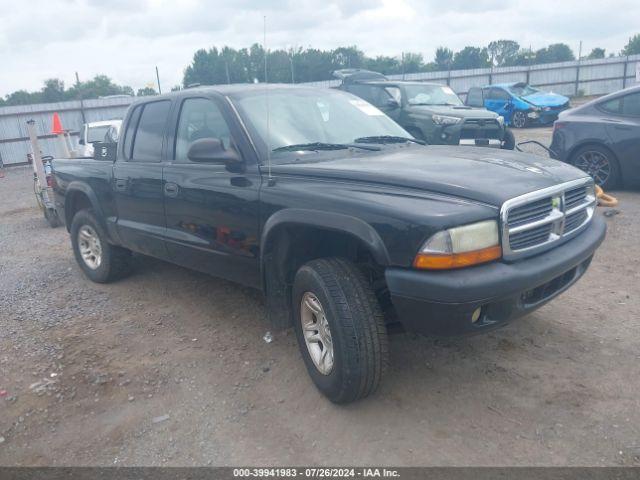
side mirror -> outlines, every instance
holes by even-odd
[[[220,163],[228,165],[238,164],[242,162],[240,155],[232,148],[226,149],[222,141],[217,138],[203,138],[193,141],[189,147],[187,154],[188,158],[193,162],[202,163]]]
[[[386,103],[386,107],[390,109],[396,109],[400,107],[400,105],[397,100],[391,98],[389,99],[388,99]]]

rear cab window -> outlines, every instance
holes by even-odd
[[[162,100],[137,105],[130,115],[123,138],[123,155],[125,160],[136,162],[158,163],[162,161],[162,156],[164,137],[166,127],[171,106],[171,100]]]

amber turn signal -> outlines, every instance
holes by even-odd
[[[413,267],[420,269],[426,269],[439,270],[461,268],[488,262],[501,258],[502,250],[500,246],[496,245],[478,250],[460,253],[445,254],[423,253],[419,253],[414,260]]]

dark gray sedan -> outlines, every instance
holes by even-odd
[[[571,164],[590,174],[598,185],[605,189],[640,183],[640,86],[635,86],[604,96],[573,109],[561,113],[558,120],[554,124],[551,156]]]

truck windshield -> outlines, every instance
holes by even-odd
[[[243,119],[258,137],[275,152],[275,157],[293,149],[288,147],[311,145],[347,145],[365,137],[403,137],[409,140],[413,137],[377,108],[357,97],[350,94],[329,89],[325,92],[317,90],[271,90],[268,95],[269,109],[269,128],[267,129],[266,96],[264,92],[245,95],[239,98],[237,103]],[[267,143],[267,130],[271,141]]]
[[[463,104],[460,99],[450,87],[443,85],[405,85],[405,91],[407,98],[407,102],[412,105],[444,105],[459,106]]]

